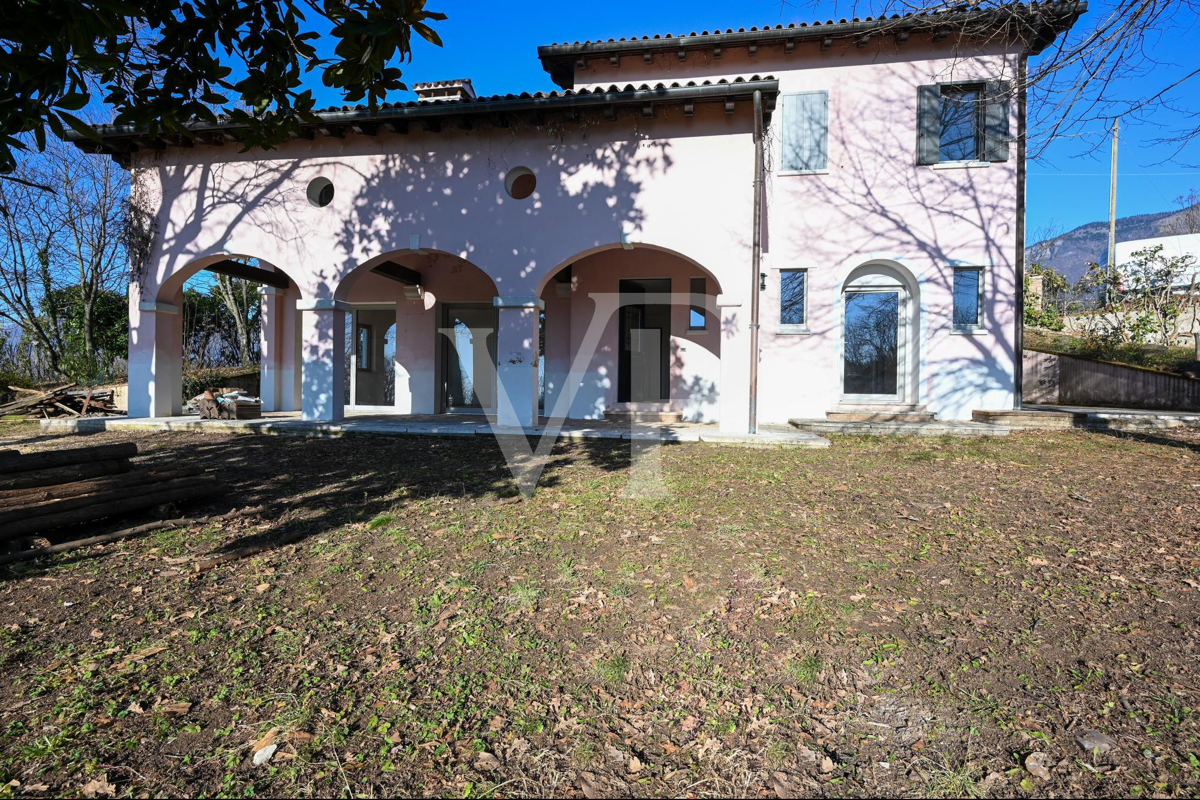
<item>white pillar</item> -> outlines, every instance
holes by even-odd
[[[179,307],[170,303],[136,300],[139,291],[136,286],[131,288],[128,410],[128,417],[154,417],[179,415],[182,410],[182,334]]]
[[[749,430],[749,378],[750,340],[748,304],[743,305],[741,298],[727,295],[718,295],[716,303],[720,321],[717,333],[722,337],[720,350],[719,421],[720,430],[727,433],[746,434]]]
[[[338,421],[344,418],[345,358],[345,313],[351,309],[346,303],[327,299],[297,301],[297,308],[304,312],[302,316],[302,419],[316,421]]]
[[[260,286],[259,291],[261,297],[260,304],[260,396],[263,411],[282,411],[281,386],[281,370],[283,355],[283,342],[284,326],[282,317],[283,309],[283,290],[269,286]]]
[[[498,311],[497,354],[497,425],[502,426],[534,427],[538,422],[538,387],[539,319],[544,303],[537,297],[496,297],[493,302]]]

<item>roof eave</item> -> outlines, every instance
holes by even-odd
[[[998,30],[1015,22],[1039,22],[1033,31],[1030,53],[1040,53],[1059,33],[1069,29],[1087,9],[1087,0],[1069,0],[1065,2],[1034,4],[1015,4],[998,8],[957,10],[873,19],[807,24],[792,27],[752,29],[706,34],[546,45],[538,48],[539,60],[556,84],[565,89],[573,88],[576,62],[592,58],[619,58],[626,56],[681,52],[743,46],[845,38],[880,33],[935,31],[956,25],[971,26],[972,31]]]
[[[303,124],[301,129],[312,133],[336,127],[359,127],[374,132],[381,126],[405,131],[409,122],[431,125],[447,119],[488,117],[501,119],[508,115],[550,113],[595,108],[739,101],[749,101],[756,90],[763,93],[768,114],[772,108],[779,88],[777,79],[755,77],[750,79],[680,86],[628,86],[617,91],[590,91],[585,93],[551,96],[524,96],[464,101],[437,101],[386,108],[319,112],[317,122]],[[68,130],[67,139],[83,150],[127,159],[129,154],[141,149],[164,149],[170,146],[191,146],[196,142],[168,141],[169,134],[151,136],[143,129],[132,126],[98,126],[101,142]],[[188,124],[185,129],[193,137],[227,136],[236,140],[236,133],[246,127],[230,122]],[[176,133],[175,140],[188,138]]]

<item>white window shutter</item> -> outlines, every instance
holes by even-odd
[[[824,170],[828,168],[828,92],[822,91],[783,95],[782,123],[782,171],[809,171]]]

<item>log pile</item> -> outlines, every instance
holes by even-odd
[[[87,388],[79,389],[76,384],[69,384],[48,390],[38,390],[12,386],[7,387],[19,395],[15,401],[0,406],[0,417],[22,417],[28,419],[47,419],[60,417],[119,416],[125,413],[115,408],[113,391]]]
[[[137,444],[123,443],[73,449],[24,454],[0,450],[0,547],[26,539],[60,534],[78,529],[81,535],[92,535],[95,524],[105,524],[132,515],[209,496],[222,489],[215,476],[198,467],[183,467],[155,470],[140,469],[128,460],[137,454]]]

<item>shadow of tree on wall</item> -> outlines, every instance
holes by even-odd
[[[1016,143],[1010,145],[1009,162],[976,169],[939,169],[916,165],[916,88],[932,79],[915,64],[891,65],[912,88],[911,97],[891,94],[895,84],[859,84],[833,92],[830,104],[829,175],[798,177],[769,175],[776,203],[769,213],[775,229],[769,249],[773,266],[788,267],[788,257],[804,257],[814,263],[809,302],[809,329],[835,352],[829,353],[835,403],[842,365],[836,353],[842,325],[840,307],[844,298],[835,291],[834,269],[840,277],[868,261],[897,257],[911,262],[920,287],[920,396],[945,408],[968,407],[986,392],[1013,391],[1013,341],[1016,310],[1016,204],[1015,185]],[[954,265],[986,268],[986,298],[1000,298],[998,305],[985,301],[984,335],[951,335]],[[809,210],[798,219],[787,218],[782,212],[798,202]],[[936,394],[928,399],[931,371],[937,371]],[[878,154],[903,154],[903,158],[881,158]]]

